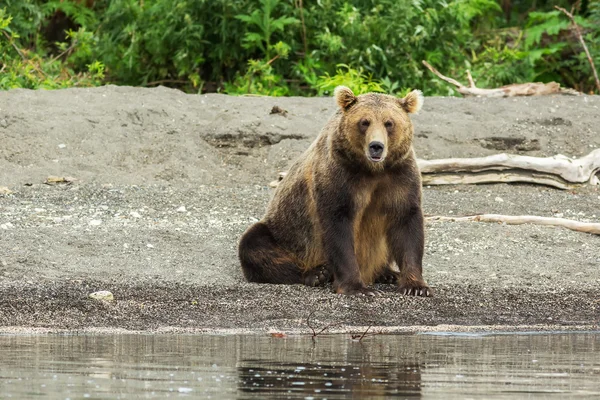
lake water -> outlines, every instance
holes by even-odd
[[[314,342],[310,336],[293,336],[282,338],[266,336],[165,335],[36,335],[0,336],[0,398],[92,399],[229,398],[254,399],[276,398],[311,399],[363,398],[486,399],[523,398],[600,398],[600,333],[583,333],[464,335],[449,334],[397,335],[377,335],[366,337],[360,342],[347,335],[318,336]]]

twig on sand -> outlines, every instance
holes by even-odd
[[[355,334],[351,335],[351,336],[353,340],[357,340],[361,343],[362,339],[368,336],[372,336],[382,334],[382,332],[381,331],[368,333],[368,332],[372,326],[373,325],[369,325],[365,331],[361,334]]]
[[[570,20],[572,24],[572,27],[582,46],[586,55],[594,76],[597,90],[600,95],[600,80],[592,58],[587,46],[584,40],[579,27],[575,21],[575,19],[572,13],[563,8],[558,6],[554,6],[554,8],[560,11],[566,15]]]
[[[433,216],[426,217],[426,221],[449,221],[454,222],[469,221],[482,222],[505,223],[511,225],[530,224],[552,226],[563,227],[575,231],[593,234],[600,235],[600,223],[596,223],[582,222],[561,218],[533,216],[516,216],[493,214],[482,214],[478,215],[459,217]]]
[[[328,329],[333,326],[341,324],[339,323],[341,322],[336,322],[328,324],[324,327],[322,328],[318,331],[310,324],[310,320],[311,316],[316,312],[312,311],[307,317],[307,321],[306,322],[308,327],[311,329],[312,333],[312,337],[313,341],[317,336],[321,334]]]

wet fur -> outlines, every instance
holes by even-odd
[[[248,229],[241,239],[239,253],[243,271],[248,281],[267,283],[305,283],[314,269],[326,265],[332,275],[335,290],[340,293],[360,293],[381,276],[389,276],[391,267],[396,263],[399,269],[398,286],[417,289],[428,288],[422,277],[423,233],[423,219],[421,209],[421,182],[412,147],[413,128],[407,113],[421,104],[412,97],[399,100],[390,96],[372,94],[355,97],[351,92],[335,93],[340,108],[306,152],[293,164],[287,175],[280,183],[262,220]],[[369,135],[382,135],[381,129],[388,129],[385,133],[387,155],[381,163],[371,162],[365,155]],[[371,131],[358,128],[361,120],[367,118],[374,122]],[[394,120],[393,129],[383,128],[383,121]]]

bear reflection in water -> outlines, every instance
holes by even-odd
[[[341,395],[359,398],[370,396],[394,397],[398,396],[407,397],[421,397],[421,380],[420,365],[412,363],[401,364],[343,365],[309,364],[303,363],[282,363],[264,362],[253,360],[244,360],[238,369],[239,377],[239,390],[246,393],[265,394],[302,394],[319,397],[324,396],[337,396]]]

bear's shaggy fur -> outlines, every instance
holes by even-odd
[[[332,280],[336,293],[374,295],[366,286],[374,282],[396,283],[403,294],[431,296],[431,290],[422,278],[422,260],[424,249],[424,224],[421,206],[421,181],[412,146],[413,127],[408,114],[419,112],[423,102],[422,93],[416,90],[401,99],[386,95],[373,93],[357,96],[348,88],[342,86],[335,89],[335,97],[339,108],[310,147],[292,166],[277,188],[263,219],[249,228],[242,236],[239,247],[239,255],[244,275],[248,281],[264,283],[322,285]]]

